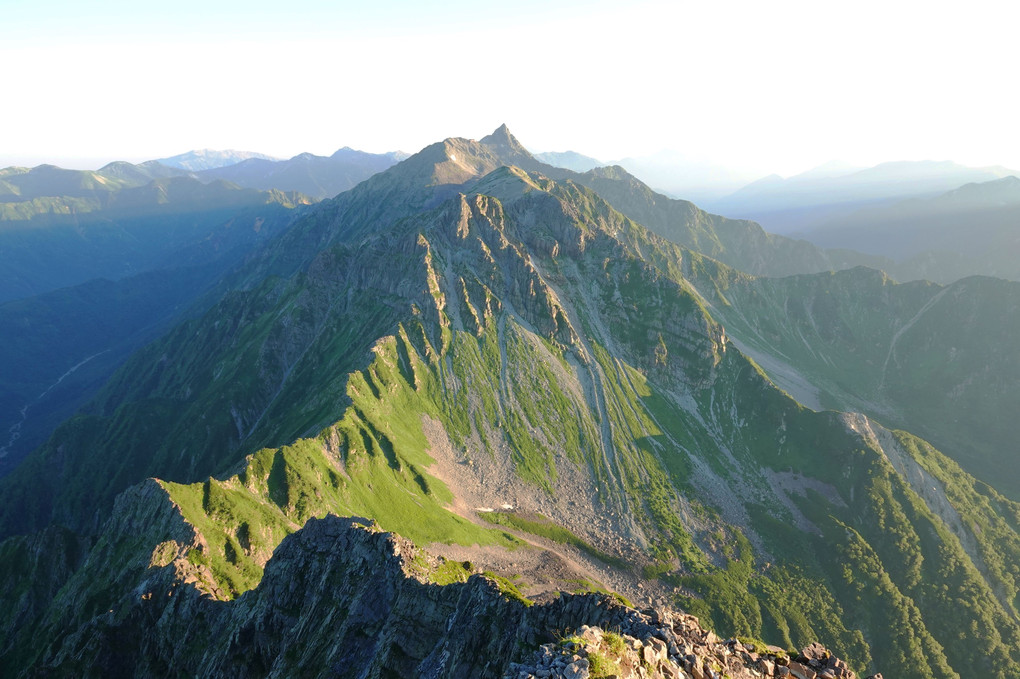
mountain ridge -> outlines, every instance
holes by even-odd
[[[148,161],[191,172],[198,172],[236,164],[243,161],[253,159],[259,159],[271,161],[276,161],[280,159],[262,153],[247,151],[202,149],[188,151],[174,156]]]
[[[249,158],[235,164],[205,169],[195,173],[200,180],[207,182],[219,179],[227,180],[244,187],[262,190],[274,189],[300,192],[318,200],[329,198],[349,189],[370,176],[391,166],[403,158],[401,153],[395,152],[380,154],[367,153],[344,147],[329,156],[319,156],[309,153],[303,153],[286,160],[266,158]]]
[[[766,637],[791,648],[818,639],[863,670],[877,667],[901,677],[955,677],[972,668],[1005,679],[1018,667],[1017,579],[1019,506],[969,476],[927,443],[859,414],[808,410],[784,393],[735,344],[709,309],[751,276],[665,239],[621,213],[594,189],[536,168],[507,167],[487,145],[451,138],[317,207],[247,262],[228,293],[201,318],[191,320],[132,357],[82,415],[64,425],[18,474],[33,484],[0,481],[5,536],[41,528],[54,520],[96,537],[112,516],[125,536],[142,536],[122,544],[134,571],[115,569],[82,616],[80,631],[54,630],[71,647],[117,617],[123,592],[134,592],[154,562],[176,561],[211,598],[246,601],[282,540],[314,516],[340,512],[365,515],[425,546],[472,549],[472,563],[506,553],[524,533],[546,537],[630,594],[664,598],[694,613],[725,635]],[[146,511],[175,513],[194,535],[162,550],[163,534],[145,537],[145,520],[116,509],[138,494],[166,498]],[[69,603],[58,597],[32,606],[45,614],[22,626],[27,640]],[[491,143],[520,154],[504,126]],[[995,631],[972,641],[958,633],[971,624]],[[650,198],[646,188],[623,180],[616,188]],[[107,541],[94,558],[118,554]],[[76,582],[95,580],[79,567]]]

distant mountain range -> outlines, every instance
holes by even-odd
[[[3,207],[5,203],[26,203],[38,198],[89,198],[99,200],[120,189],[140,186],[153,180],[175,177],[192,177],[204,183],[226,180],[242,188],[298,192],[315,199],[332,197],[406,157],[402,152],[372,154],[345,147],[330,156],[319,156],[305,152],[284,161],[259,154],[228,151],[192,151],[169,159],[153,160],[138,164],[119,161],[110,163],[96,171],[67,170],[51,165],[41,165],[34,168],[11,167],[0,170],[0,211],[0,219],[19,219],[34,213],[37,209],[31,206]]]
[[[563,152],[553,152],[533,153],[534,157],[538,160],[549,165],[572,170],[576,172],[584,172],[599,167],[605,166],[606,163],[591,157],[572,151],[567,151]]]
[[[260,159],[270,161],[277,161],[282,159],[255,152],[244,151],[204,149],[200,150],[194,150],[166,158],[162,158],[155,161],[163,165],[192,172],[214,169],[239,163],[251,159]]]
[[[732,192],[758,178],[757,174],[736,170],[705,160],[692,158],[680,152],[664,150],[650,155],[624,158],[613,162],[623,167],[649,185],[674,197],[689,200],[706,207],[713,206],[712,201]],[[743,217],[744,215],[733,212],[732,216]]]
[[[138,185],[138,182],[131,181],[115,175],[106,176],[102,171],[90,171],[68,170],[51,165],[41,165],[34,168],[10,167],[0,170],[0,203],[26,203],[37,198],[48,197],[71,199],[92,199],[99,200],[124,187]],[[4,213],[0,213],[0,218],[5,219],[19,218],[8,206]],[[180,173],[169,169],[161,176],[173,176]]]
[[[980,274],[1020,281],[1020,178],[1008,176],[996,180],[966,185],[934,197],[909,199],[862,209],[820,222],[800,236],[823,248],[867,253],[877,257],[873,265],[885,270],[899,280],[925,279],[946,283],[971,275]]]
[[[308,153],[303,153],[287,160],[277,160],[261,158],[249,158],[237,163],[196,172],[196,176],[203,181],[226,180],[243,187],[263,190],[276,189],[287,191],[296,191],[316,199],[330,198],[351,188],[365,179],[399,162],[406,154],[395,152],[380,154],[372,154],[345,147],[330,156],[319,156]]]
[[[784,234],[803,232],[817,228],[826,221],[838,218],[860,209],[885,202],[933,196],[955,189],[967,183],[984,182],[1020,174],[1016,171],[1001,167],[971,168],[947,161],[888,162],[845,174],[833,166],[819,168],[786,179],[773,175],[754,182],[729,195],[705,202],[709,209],[731,216],[753,219],[771,231]]]
[[[534,158],[549,165],[581,172],[604,166],[620,166],[652,188],[673,197],[704,204],[734,191],[759,177],[754,174],[732,170],[706,161],[693,159],[678,152],[664,150],[651,155],[630,157],[609,162],[605,162],[573,151],[535,153]]]

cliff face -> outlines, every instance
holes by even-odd
[[[182,564],[152,565],[139,585],[120,598],[111,610],[88,619],[19,676],[101,676],[290,677],[294,676],[476,678],[528,675],[589,677],[599,644],[605,636],[608,654],[625,667],[644,665],[647,676],[679,677],[681,669],[696,677],[718,676],[723,669],[733,677],[786,676],[793,664],[783,651],[725,642],[701,627],[696,618],[663,610],[639,612],[604,594],[564,595],[537,605],[505,593],[497,581],[476,573],[465,581],[441,586],[429,581],[440,564],[399,536],[380,531],[362,519],[330,516],[312,521],[284,541],[268,564],[260,586],[231,602],[215,601],[181,580]],[[616,645],[596,627],[615,631],[626,647]]]

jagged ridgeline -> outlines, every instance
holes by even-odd
[[[1018,676],[1020,628],[1017,621],[1020,508],[923,441],[858,415],[808,410],[777,387],[739,350],[705,308],[746,275],[652,233],[617,210],[577,177],[631,191],[608,174],[567,175],[536,163],[503,128],[480,142],[453,139],[433,146],[325,204],[236,271],[233,289],[201,319],[187,322],[133,357],[82,414],[67,422],[3,484],[0,554],[4,667],[68,674],[136,666],[151,674],[214,672],[201,663],[211,621],[276,600],[273,625],[230,623],[230,640],[209,661],[225,673],[324,673],[322,647],[301,646],[311,626],[350,625],[371,615],[347,595],[272,599],[291,587],[273,573],[273,550],[314,516],[356,514],[435,551],[469,548],[523,562],[536,546],[567,555],[600,580],[693,612],[721,634],[754,637],[789,648],[820,640],[860,672],[875,668],[896,677]],[[364,666],[429,669],[431,676],[459,676],[408,629],[408,640],[382,658],[366,645]],[[721,258],[732,252],[714,226],[752,227],[686,211],[691,220],[674,225],[680,243],[697,229]],[[426,581],[463,580],[472,567],[431,561],[421,564]],[[289,540],[288,558],[318,542]],[[519,660],[530,651],[527,643],[505,657]],[[478,676],[500,676],[503,667],[486,667]],[[517,599],[517,589],[504,579],[503,593]],[[245,654],[248,645],[281,653]],[[330,667],[353,676],[357,666]]]

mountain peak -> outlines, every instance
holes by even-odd
[[[498,127],[489,135],[481,140],[484,143],[492,143],[499,139],[504,139],[516,141],[509,129],[507,125],[504,123]]]
[[[525,148],[513,135],[505,123],[497,128],[494,132],[480,140],[481,144],[493,147],[501,153],[509,152],[513,154],[523,154],[529,158],[533,157]]]
[[[450,187],[480,178],[503,165],[520,167],[526,171],[539,169],[541,165],[530,153],[510,132],[505,124],[480,140],[452,137],[428,146],[387,171],[387,178],[380,177],[379,181],[386,181],[390,178],[400,176],[413,184],[419,183],[424,176],[429,178],[425,181],[430,187],[439,185]]]

